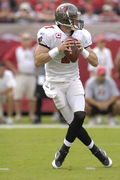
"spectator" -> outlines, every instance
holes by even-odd
[[[4,64],[0,62],[0,123],[4,121],[8,124],[12,124],[13,122],[12,116],[13,112],[13,89],[15,86],[15,82],[12,72],[8,71],[10,70],[5,70],[5,64]],[[7,114],[8,116],[6,120],[4,120],[3,113],[3,105],[6,104],[7,104],[7,108],[8,114]]]
[[[120,15],[120,0],[118,3],[114,8],[114,10],[119,17]]]
[[[80,9],[84,7],[85,1],[83,0],[57,0],[56,3],[56,7],[63,3],[71,3],[75,5]]]
[[[17,22],[26,22],[24,23],[29,22],[36,20],[35,19],[35,13],[32,9],[30,4],[26,2],[27,3],[24,3],[20,4],[19,9],[15,14],[15,16],[14,17]]]
[[[85,90],[86,92],[87,111],[90,118],[90,122],[88,122],[92,125],[95,124],[95,116],[101,114],[99,115],[107,114],[107,123],[110,125],[115,125],[117,121],[116,120],[115,116],[119,113],[120,109],[119,104],[120,103],[118,99],[119,93],[115,83],[113,79],[109,78],[106,77],[106,70],[104,67],[100,66],[97,70],[97,76],[93,78],[91,78],[87,81]],[[102,121],[97,121],[100,122]]]
[[[16,0],[9,0],[11,8],[13,12],[16,11],[17,7]]]
[[[14,18],[12,11],[11,13],[11,9],[10,4],[8,0],[1,0],[0,5],[0,22],[9,22],[13,21],[13,16]]]
[[[41,21],[39,22],[44,21],[42,22],[47,21],[54,21],[54,15],[55,7],[55,3],[52,1],[45,1],[44,3],[44,0],[40,1],[42,0],[37,0],[37,4],[34,6],[36,13],[37,21]]]
[[[120,48],[119,48],[116,58],[115,63],[118,77],[120,80]]]
[[[31,35],[28,33],[24,33],[21,37],[21,46],[18,47],[13,49],[8,52],[4,58],[6,65],[13,71],[16,76],[16,84],[14,97],[15,101],[16,113],[16,119],[17,121],[21,120],[21,101],[24,95],[25,94],[26,94],[29,101],[29,116],[31,120],[34,120],[35,101],[35,96],[34,96],[36,84],[35,70],[33,52],[34,54],[34,48],[31,47],[31,43],[32,43],[31,39]],[[16,60],[16,62],[18,69],[13,65],[14,57]]]
[[[102,35],[98,35],[96,39],[96,47],[93,49],[96,54],[98,58],[99,64],[98,66],[103,66],[105,67],[107,72],[107,76],[111,76],[112,75],[112,71],[113,65],[112,57],[110,49],[106,48],[105,45],[106,47],[106,42],[104,36]],[[96,72],[96,70],[97,68],[92,66],[92,65],[89,64],[88,67],[89,73],[90,71],[90,76],[94,76]]]
[[[99,22],[99,16],[95,14],[94,13],[94,9],[92,5],[87,5],[85,9],[86,11],[86,13],[82,16],[82,20],[84,20],[85,24],[94,24]]]
[[[103,11],[100,15],[100,21],[103,22],[118,22],[119,20],[118,16],[114,13],[112,6],[105,4],[102,8]]]
[[[102,10],[102,6],[104,5],[104,0],[92,0],[92,3],[95,9],[95,13],[99,14],[99,12],[100,14]]]
[[[114,0],[104,0],[104,4],[109,5],[113,7],[114,7]]]
[[[33,8],[35,6],[36,2],[36,0],[16,0],[16,3],[19,7],[20,5],[20,4],[28,2],[26,3],[29,3]]]

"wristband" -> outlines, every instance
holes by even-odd
[[[87,59],[90,53],[85,49],[83,49],[83,51],[81,53],[84,58]]]
[[[53,59],[59,54],[59,51],[57,47],[54,48],[48,52],[50,57]]]

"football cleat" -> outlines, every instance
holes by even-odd
[[[94,153],[94,154],[105,167],[111,167],[112,165],[112,161],[108,156],[107,158],[106,152],[98,148],[99,149],[95,152],[97,153]]]
[[[61,167],[63,162],[64,162],[64,160],[68,153],[68,151],[57,151],[55,155],[55,158],[52,163],[53,168],[57,169]]]

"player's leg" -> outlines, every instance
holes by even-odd
[[[58,152],[57,152],[55,156],[55,160],[52,163],[53,167],[55,168],[59,168],[61,167],[64,160],[69,151],[69,149],[74,141],[78,135],[79,130],[82,126],[85,116],[86,113],[82,110],[84,110],[84,106],[81,107],[80,115],[79,112],[75,112],[74,114],[68,103],[65,94],[62,92],[58,92],[56,97],[54,98],[54,102],[56,106],[60,111],[69,125],[69,127],[67,131],[66,138],[65,136],[64,142],[62,146]]]
[[[64,160],[69,151],[69,149],[74,141],[76,137],[77,134],[76,133],[77,124],[76,123],[78,122],[74,123],[70,123],[73,121],[74,117],[74,115],[70,107],[67,102],[65,94],[61,89],[60,91],[60,86],[58,90],[57,88],[57,92],[55,98],[53,99],[55,104],[57,108],[61,113],[67,122],[69,124],[70,124],[69,128],[68,128],[66,136],[64,140],[64,142],[62,146],[59,150],[55,155],[55,158],[53,162],[52,161],[52,166],[55,168],[59,168],[61,167]]]
[[[78,138],[79,134],[80,130],[81,130],[81,133],[79,139],[80,137],[82,142],[83,140],[83,143],[87,143],[88,146],[92,148],[91,146],[91,142],[93,145],[93,142],[87,133],[84,129],[81,129],[83,124],[85,116],[86,113],[84,112],[85,104],[84,96],[78,96],[81,98],[77,100],[75,99],[79,97],[77,96],[76,95],[74,100],[73,98],[75,97],[73,95],[74,91],[70,91],[70,93],[66,93],[68,94],[66,98],[65,94],[62,92],[58,92],[56,98],[55,96],[54,101],[56,105],[56,106],[60,111],[68,123],[69,125],[69,127],[63,144],[59,151],[57,152],[55,156],[55,160],[52,162],[52,166],[55,168],[59,168],[61,167],[64,160],[69,151],[69,149],[74,141],[77,136]],[[73,101],[75,100],[76,102]],[[82,138],[81,136],[82,133]],[[69,90],[67,91],[69,92]],[[69,101],[69,105],[68,103]],[[74,110],[74,114],[73,112]],[[84,139],[83,137],[84,135]]]
[[[104,152],[105,151],[103,151],[95,145],[93,141],[90,137],[87,132],[81,124],[77,132],[78,133],[77,136],[80,141],[82,141],[82,143],[88,147],[88,148],[93,154],[95,156],[101,161],[104,166],[108,167],[112,165],[112,162],[110,158],[108,158]],[[81,114],[83,114],[85,107],[85,100],[83,95],[80,95],[76,96],[78,95],[75,96],[68,92],[68,101],[72,110],[73,110],[74,114],[74,117],[77,112],[78,120],[78,121],[82,121],[82,124],[83,124],[85,116],[81,118]]]
[[[75,140],[76,136],[74,130],[73,132],[70,126],[67,131],[66,138],[65,136],[64,142],[60,149],[56,152],[55,157],[55,158],[52,163],[52,166],[55,168],[59,168],[63,165],[62,164],[64,161],[69,151],[70,147],[71,147],[74,140]],[[72,120],[73,122],[74,115],[68,104],[67,103],[64,107],[59,109],[64,118],[68,124],[71,124]]]

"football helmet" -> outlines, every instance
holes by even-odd
[[[82,29],[84,25],[84,21],[81,20],[81,14],[78,10],[78,8],[74,5],[70,3],[65,3],[61,4],[61,5],[57,7],[55,14],[55,20],[57,25],[63,25],[69,27],[71,27],[72,30],[82,30]]]

